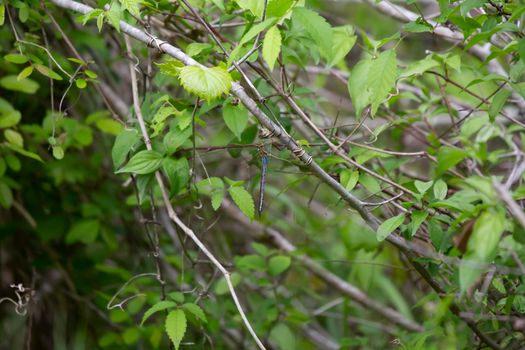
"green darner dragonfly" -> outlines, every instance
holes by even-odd
[[[267,147],[271,147],[271,142],[266,142],[266,144],[262,143],[259,147],[259,153],[261,157],[261,174],[259,194],[259,198],[257,208],[257,212],[260,220],[262,213],[264,206],[264,197],[265,181],[270,151],[265,148]],[[274,134],[267,129],[263,128],[260,132],[259,136],[261,139],[261,141],[266,140],[270,140]]]

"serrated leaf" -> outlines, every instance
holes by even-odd
[[[120,23],[122,11],[120,6],[118,2],[117,1],[113,1],[111,5],[110,10],[106,12],[106,18],[109,23],[120,33]]]
[[[329,68],[330,67],[335,65],[345,58],[352,48],[356,42],[357,38],[353,33],[353,28],[348,25],[344,26],[338,27],[332,29],[333,37],[332,54],[328,64]]]
[[[166,328],[166,332],[173,343],[175,347],[175,350],[178,350],[181,342],[185,334],[187,325],[186,318],[184,311],[180,309],[176,309],[178,310],[171,311],[166,318],[165,326]]]
[[[124,129],[116,138],[114,144],[112,148],[112,157],[114,168],[119,168],[125,161],[128,154],[132,149],[133,146],[140,140],[140,136],[136,129]]]
[[[163,61],[164,62],[156,63],[155,64],[159,69],[161,73],[170,76],[177,77],[179,76],[179,72],[182,67],[184,67],[184,64],[179,61],[172,58],[168,58]]]
[[[372,117],[375,114],[379,106],[387,97],[390,91],[394,86],[397,74],[397,62],[395,52],[393,49],[381,53],[373,62],[369,72],[367,87],[370,91],[371,113]]]
[[[348,90],[350,95],[356,118],[360,119],[363,111],[370,103],[372,91],[368,87],[368,77],[372,64],[372,60],[360,60],[352,69],[348,82]]]
[[[126,10],[131,14],[136,17],[140,18],[140,10],[139,6],[140,2],[139,0],[119,0],[121,4],[123,9]]]
[[[263,16],[262,15],[264,9],[265,1],[263,0],[235,0],[235,1],[239,6],[241,8],[245,10],[249,10],[254,15],[259,18]]]
[[[224,94],[227,94],[231,88],[232,78],[225,68],[217,67],[210,68],[198,66],[185,66],[179,70],[179,78],[185,90],[198,96],[206,100],[212,100]]]
[[[279,30],[277,26],[272,26],[267,32],[264,38],[262,51],[263,57],[266,62],[271,70],[273,70],[276,61],[281,49],[281,35]]]
[[[223,106],[223,118],[227,126],[237,138],[240,142],[242,133],[246,127],[248,121],[249,115],[247,109],[243,105],[239,104],[235,105],[228,103]]]
[[[291,263],[291,258],[287,256],[275,256],[271,258],[270,259],[268,263],[268,268],[271,275],[276,276],[282,273],[288,269]]]
[[[47,67],[40,64],[34,64],[34,66],[38,72],[39,72],[43,75],[51,79],[58,80],[62,80],[62,77],[58,74],[52,70]]]
[[[398,228],[403,222],[405,218],[405,214],[403,213],[396,216],[390,218],[386,220],[378,227],[376,235],[378,241],[382,241],[386,239],[388,235]]]
[[[160,152],[154,151],[144,150],[134,155],[126,165],[114,173],[124,173],[147,174],[152,173],[162,166],[163,156]]]
[[[182,305],[182,308],[189,312],[205,323],[207,323],[207,319],[205,314],[203,310],[197,305],[193,303],[187,303]]]
[[[178,304],[172,301],[161,301],[155,304],[146,311],[143,316],[140,325],[141,326],[144,324],[147,319],[157,312],[178,306],[176,305]]]
[[[228,191],[230,195],[235,203],[239,208],[248,218],[253,219],[254,217],[254,202],[252,197],[250,193],[246,191],[243,187],[235,186],[229,188]]]
[[[308,34],[314,41],[317,45],[322,55],[329,60],[332,55],[332,47],[333,43],[332,38],[332,29],[329,23],[324,18],[314,11],[301,7],[294,7],[292,15],[292,21],[299,23],[302,25]]]

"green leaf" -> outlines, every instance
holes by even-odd
[[[353,68],[350,76],[348,82],[348,89],[352,102],[356,117],[358,120],[361,116],[364,109],[370,104],[372,91],[366,86],[370,85],[368,83],[369,72],[372,66],[372,61],[367,59],[359,61]]]
[[[65,154],[64,155],[64,150],[61,145],[57,145],[52,147],[52,153],[54,158],[58,160],[59,160],[63,159]]]
[[[2,2],[0,5],[0,26],[2,26],[4,24],[5,20],[5,6]]]
[[[141,326],[144,324],[147,319],[157,312],[178,306],[176,305],[178,304],[172,301],[161,301],[155,304],[146,311],[143,316],[140,325]]]
[[[6,128],[11,127],[16,125],[20,122],[21,118],[21,115],[19,111],[13,110],[12,110],[3,115],[0,116],[0,128]]]
[[[390,218],[386,220],[378,227],[376,235],[378,241],[382,241],[386,239],[388,235],[398,228],[403,222],[405,218],[405,214],[403,213],[396,216]]]
[[[235,203],[239,208],[248,218],[253,219],[254,215],[254,202],[252,197],[249,192],[248,192],[242,187],[234,186],[236,187],[231,187],[227,190]]]
[[[491,121],[494,121],[502,109],[506,102],[512,91],[510,90],[502,89],[504,90],[499,91],[494,97],[490,105],[488,112],[489,117]]]
[[[85,79],[76,79],[75,81],[75,85],[80,89],[84,89],[87,85],[87,83]]]
[[[8,54],[4,56],[4,59],[9,62],[17,64],[25,64],[27,61],[28,63],[28,58],[24,55],[18,54]]]
[[[332,56],[332,48],[333,44],[332,37],[332,29],[329,23],[317,13],[303,7],[294,7],[292,15],[292,21],[298,23],[303,26],[307,33],[312,38],[319,48],[320,52],[325,58],[330,59]]]
[[[212,100],[224,94],[227,94],[231,88],[232,78],[225,68],[217,67],[209,68],[198,66],[185,66],[179,70],[179,78],[185,90],[198,96],[206,100]]]
[[[442,200],[446,198],[448,191],[448,187],[446,182],[441,179],[440,179],[436,181],[434,185],[434,190],[433,188],[435,198],[438,199]]]
[[[19,81],[16,75],[9,75],[0,79],[0,86],[8,90],[16,91],[28,94],[33,94],[37,91],[39,87],[38,83],[28,78]]]
[[[248,121],[249,115],[247,109],[243,105],[239,104],[235,105],[228,103],[223,106],[223,118],[227,126],[233,133],[237,138],[240,142],[242,133],[245,129]]]
[[[270,339],[280,348],[278,349],[295,350],[297,347],[297,343],[295,334],[290,329],[286,324],[282,323],[278,323],[270,332]]]
[[[139,6],[140,2],[139,0],[119,0],[121,4],[123,9],[126,10],[135,17],[140,18],[140,10]]]
[[[106,12],[106,18],[109,23],[120,33],[120,23],[122,11],[120,6],[118,2],[114,0],[111,4],[110,10]]]
[[[229,292],[229,289],[226,281],[224,277],[221,277],[217,282],[214,287],[214,293],[217,295],[223,295]],[[230,275],[231,282],[234,287],[238,285],[239,284],[241,280],[241,276],[239,273],[235,272]]]
[[[25,68],[18,74],[17,79],[19,81],[20,81],[30,76],[32,73],[34,69],[33,66],[29,66]]]
[[[166,149],[166,151],[169,155],[173,154],[176,150],[186,142],[192,134],[192,128],[187,128],[183,130],[176,128],[171,130],[164,136],[163,143]]]
[[[168,295],[172,300],[179,304],[183,303],[185,299],[184,294],[181,292],[175,291],[177,292],[170,292]]]
[[[429,188],[432,187],[433,183],[433,181],[424,182],[417,180],[415,180],[414,183],[415,186],[418,191],[422,194],[426,193]]]
[[[211,200],[212,208],[216,211],[218,210],[222,203],[224,197],[224,193],[223,189],[217,189],[211,192]]]
[[[112,157],[114,168],[118,168],[124,163],[129,152],[133,150],[133,146],[140,141],[140,136],[136,129],[124,129],[116,138],[114,144],[112,148]]]
[[[28,151],[16,145],[9,143],[5,145],[12,150],[24,156],[38,161],[43,162],[43,161],[39,155],[33,152]]]
[[[105,133],[112,135],[119,135],[124,128],[122,124],[115,120],[114,119],[104,118],[105,119],[100,119],[96,121],[96,125],[99,130]]]
[[[353,27],[346,25],[346,26],[336,27],[332,29],[333,37],[332,54],[328,64],[329,68],[330,67],[335,65],[345,58],[352,48],[357,40],[357,36],[354,35]]]
[[[467,155],[465,151],[461,149],[452,147],[445,146],[440,148],[437,157],[438,165],[436,171],[437,175],[440,175],[460,162],[464,159]]]
[[[263,0],[235,0],[235,1],[239,6],[242,9],[251,11],[253,15],[260,18],[262,17],[265,1]]]
[[[11,129],[8,129],[4,131],[4,136],[6,140],[10,143],[15,145],[21,148],[23,147],[24,141],[22,135],[16,131],[15,131]]]
[[[274,17],[279,18],[283,16],[289,11],[292,6],[294,2],[294,0],[269,0],[267,6],[267,8],[266,13],[268,18]]]
[[[417,61],[408,65],[399,75],[398,79],[407,78],[413,76],[418,76],[431,69],[439,66],[440,64],[429,55],[425,59]]]
[[[176,194],[184,188],[187,184],[189,180],[190,176],[189,171],[190,171],[188,162],[186,158],[177,159],[177,160],[170,158],[165,158],[163,162],[163,170],[164,170],[169,182],[171,191],[172,194]]]
[[[47,67],[40,64],[34,64],[34,66],[38,72],[39,72],[43,75],[51,79],[58,80],[62,80],[62,77],[58,74],[52,70]]]
[[[381,53],[375,60],[373,60],[370,68],[366,86],[361,88],[369,89],[370,93],[371,113],[372,117],[375,114],[379,106],[387,97],[390,91],[394,86],[397,74],[397,62],[395,52],[393,49]]]
[[[340,180],[341,184],[345,187],[346,190],[351,191],[356,185],[359,179],[359,172],[356,170],[353,170],[345,169],[341,171],[340,176]]]
[[[11,207],[13,201],[13,197],[11,189],[5,183],[1,182],[0,183],[0,204],[3,208],[7,209]]]
[[[71,244],[77,242],[89,243],[93,243],[98,235],[100,228],[100,222],[96,219],[89,219],[76,222],[71,228],[67,234],[65,240],[67,244]]]
[[[199,319],[203,321],[205,323],[207,323],[207,319],[205,314],[203,310],[197,305],[193,303],[187,303],[182,305],[182,308],[189,312]]]
[[[147,174],[152,173],[162,166],[163,156],[160,152],[154,151],[145,150],[139,152],[133,156],[127,164],[122,168],[114,173],[127,173],[129,172],[137,174]]]
[[[177,310],[171,311],[166,318],[165,327],[168,335],[170,339],[173,343],[175,347],[175,350],[178,350],[181,342],[186,331],[187,323],[185,314],[183,310],[178,309]]]
[[[269,18],[264,21],[257,24],[250,28],[250,30],[245,34],[243,36],[233,51],[232,49],[226,65],[230,66],[234,60],[235,62],[239,57],[240,51],[243,46],[251,40],[255,38],[258,34],[265,30],[274,24],[276,20],[275,18]]]
[[[505,214],[504,210],[494,210],[490,209],[482,213],[476,221],[473,228],[472,234],[468,242],[467,249],[467,256],[474,256],[482,261],[487,262],[492,259],[500,240],[501,236],[505,229],[506,223]]]
[[[271,275],[276,276],[282,273],[288,269],[291,263],[291,258],[287,256],[275,256],[269,259],[268,268]]]
[[[412,221],[411,221],[409,225],[410,235],[412,237],[414,236],[421,225],[425,220],[428,216],[428,212],[426,211],[414,211],[411,216]]]
[[[277,26],[272,26],[267,32],[264,38],[262,51],[263,57],[266,62],[271,70],[273,70],[276,61],[279,55],[281,48],[281,35],[279,30]]]

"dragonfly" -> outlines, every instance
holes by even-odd
[[[258,202],[257,211],[259,219],[261,218],[262,213],[264,206],[264,197],[265,181],[267,169],[268,161],[268,156],[269,152],[265,148],[264,144],[259,145],[259,152],[261,156],[261,174],[259,194],[259,198]],[[271,139],[273,133],[266,129],[262,129],[260,133],[260,139]],[[271,147],[271,143],[267,143],[270,145]]]

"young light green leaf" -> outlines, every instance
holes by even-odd
[[[16,75],[9,75],[0,79],[0,86],[8,90],[16,91],[28,94],[34,94],[38,90],[39,86],[37,82],[27,78],[19,81]]]
[[[172,301],[165,301],[165,300],[159,302],[155,304],[146,311],[143,316],[140,325],[142,326],[148,318],[158,311],[160,311],[176,307],[177,305],[178,304]]]
[[[58,80],[62,80],[62,77],[58,74],[52,70],[47,67],[40,64],[34,64],[34,66],[38,72],[39,72],[43,75],[51,79]]]
[[[221,189],[216,189],[218,190],[213,190],[211,193],[211,200],[212,208],[216,211],[218,210],[222,203],[224,196],[224,191]]]
[[[265,30],[274,24],[276,20],[275,18],[269,18],[264,21],[257,24],[250,28],[247,33],[243,35],[243,36],[234,50],[232,50],[228,59],[227,64],[229,66],[235,61],[239,58],[239,54],[242,47],[251,40],[255,38],[258,34]]]
[[[242,104],[235,105],[228,103],[223,106],[223,118],[227,126],[233,133],[237,138],[240,142],[242,133],[246,127],[248,121],[249,115],[247,110]]]
[[[418,191],[422,194],[426,193],[429,188],[432,187],[433,183],[433,181],[424,182],[417,180],[415,180],[414,183],[415,186]]]
[[[332,38],[332,29],[329,23],[317,13],[304,7],[294,7],[292,15],[292,21],[300,24],[306,31],[311,38],[312,38],[319,48],[321,55],[328,59],[332,58],[332,47],[333,43]]]
[[[254,215],[254,202],[252,197],[249,192],[248,192],[242,187],[239,186],[229,187],[228,191],[235,203],[239,208],[248,218],[253,219]]]
[[[288,269],[291,263],[291,258],[287,256],[275,256],[271,258],[270,259],[268,265],[268,269],[270,273],[272,276],[276,276],[282,273]]]
[[[488,262],[493,256],[499,243],[501,236],[505,229],[506,224],[505,211],[503,210],[491,210],[489,209],[481,214],[474,225],[472,233],[467,246],[467,256],[474,256],[484,262]]]
[[[33,66],[29,66],[25,68],[18,74],[17,79],[19,81],[24,79],[30,76],[32,73],[34,69],[33,70]]]
[[[112,148],[112,158],[115,169],[120,167],[125,161],[128,154],[133,148],[134,145],[140,140],[140,136],[136,129],[124,129],[116,138],[114,144]]]
[[[183,130],[176,128],[171,130],[164,136],[163,143],[165,147],[167,152],[169,155],[173,154],[176,150],[186,142],[192,134],[192,128],[187,128]]]
[[[387,97],[390,91],[394,86],[397,75],[397,63],[395,51],[393,49],[383,52],[374,60],[370,69],[367,83],[367,87],[370,91],[371,113],[372,116],[374,116],[379,106]]]
[[[183,338],[186,331],[187,324],[186,320],[186,316],[183,310],[177,309],[178,310],[171,311],[166,318],[165,327],[168,335],[170,339],[173,343],[176,350],[178,350],[181,342]]]
[[[279,18],[283,16],[289,11],[292,6],[294,2],[294,0],[269,0],[267,4],[267,8],[266,13],[268,18],[274,17]]]
[[[354,188],[357,183],[359,179],[359,173],[357,170],[343,169],[345,170],[341,171],[340,177],[340,181],[343,186],[349,191],[350,191]]]
[[[267,32],[264,38],[262,51],[263,57],[266,62],[271,70],[273,70],[276,61],[278,56],[281,49],[281,35],[279,30],[277,26],[272,26]]]
[[[382,241],[386,239],[386,237],[400,226],[403,222],[405,218],[405,214],[403,213],[396,216],[390,218],[386,220],[378,227],[376,235],[378,241]]]
[[[293,350],[297,349],[297,343],[296,336],[285,323],[279,323],[270,331],[270,339],[277,344],[280,349]]]
[[[440,179],[436,181],[434,185],[434,190],[433,188],[435,198],[442,200],[446,198],[448,190],[448,186],[447,186],[446,182],[441,179]]]
[[[108,22],[120,33],[120,23],[122,12],[121,8],[118,1],[113,1],[109,10],[110,11],[106,11],[106,16],[105,16]]]
[[[28,58],[24,55],[18,54],[8,54],[4,56],[4,59],[9,62],[17,64],[23,64],[27,62],[28,62]]]
[[[354,34],[352,26],[347,25],[345,26],[337,27],[332,29],[333,37],[332,54],[328,64],[329,68],[330,67],[335,65],[345,58],[355,44],[357,38]]]
[[[2,2],[0,5],[0,26],[2,26],[4,24],[5,20],[5,6]]]
[[[153,172],[157,170],[162,164],[163,159],[163,155],[156,151],[143,150],[134,155],[126,165],[114,173],[127,173],[144,174],[148,174]]]
[[[8,142],[21,148],[23,148],[24,141],[22,135],[18,132],[14,130],[10,129],[8,129],[4,131],[4,136],[5,138]]]
[[[210,68],[198,66],[185,66],[179,70],[179,78],[185,90],[198,96],[206,100],[212,100],[224,94],[228,93],[231,87],[232,78],[225,68],[215,67]]]
[[[13,110],[12,110],[3,115],[0,116],[0,128],[6,128],[11,127],[16,125],[20,122],[21,118],[21,115],[19,111]]]
[[[348,82],[348,89],[352,102],[356,118],[360,120],[363,110],[370,104],[372,92],[368,87],[368,82],[369,72],[372,66],[372,61],[368,59],[358,62],[352,69]]]
[[[61,145],[57,145],[52,147],[52,153],[54,158],[58,160],[60,160],[64,158],[65,153],[63,148]]]
[[[242,9],[251,11],[253,15],[260,18],[262,16],[264,8],[265,2],[264,0],[235,0],[235,1],[239,6]]]
[[[207,319],[205,314],[203,310],[197,305],[193,303],[186,303],[182,305],[182,308],[189,312],[199,319],[203,321],[205,323],[207,323]]]
[[[140,18],[140,10],[139,6],[140,2],[139,0],[119,0],[121,4],[123,9],[126,10],[135,17]]]

